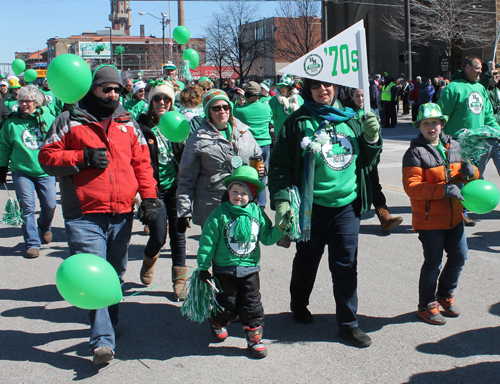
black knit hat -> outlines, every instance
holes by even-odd
[[[123,86],[121,77],[118,71],[115,66],[109,65],[101,65],[94,70],[93,77],[93,81],[91,90],[93,90],[99,85],[107,83],[114,83],[118,85]]]

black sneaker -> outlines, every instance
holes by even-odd
[[[314,320],[312,315],[306,306],[301,307],[292,304],[291,303],[290,308],[292,312],[294,320],[299,323],[305,324],[309,324],[313,322]]]
[[[370,337],[358,327],[351,328],[346,328],[340,329],[339,333],[339,337],[346,339],[352,342],[353,345],[359,348],[365,348],[370,346],[372,342]]]
[[[99,365],[104,364],[108,362],[114,358],[114,354],[111,348],[110,348],[106,346],[102,346],[95,349],[93,353],[93,362],[95,365]]]
[[[438,302],[441,306],[446,314],[451,317],[459,317],[461,312],[454,300],[453,295],[451,295],[447,297],[437,294],[437,300]]]

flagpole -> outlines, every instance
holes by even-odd
[[[495,42],[494,47],[493,57],[492,61],[495,62],[495,59],[497,50],[497,46],[500,35],[500,20],[497,27],[497,33]]]
[[[370,99],[369,86],[370,88],[368,73],[368,63],[367,58],[366,39],[364,25],[363,21],[362,27],[357,31],[356,35],[358,55],[359,69],[358,73],[359,75],[359,82],[360,86],[363,90],[364,104],[364,109],[365,115],[369,112],[371,112]]]

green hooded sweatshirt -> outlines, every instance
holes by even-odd
[[[496,121],[491,104],[485,89],[479,82],[470,82],[462,71],[457,71],[453,76],[452,82],[442,90],[438,104],[441,108],[444,115],[448,115],[449,119],[443,130],[445,134],[450,135],[455,139],[457,138],[457,132],[463,128],[473,129],[485,125],[498,129],[500,128]]]

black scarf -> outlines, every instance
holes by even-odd
[[[111,116],[115,112],[119,105],[119,100],[110,99],[106,98],[100,98],[94,95],[94,94],[91,90],[81,101],[85,109],[93,116],[99,121],[105,120]]]

